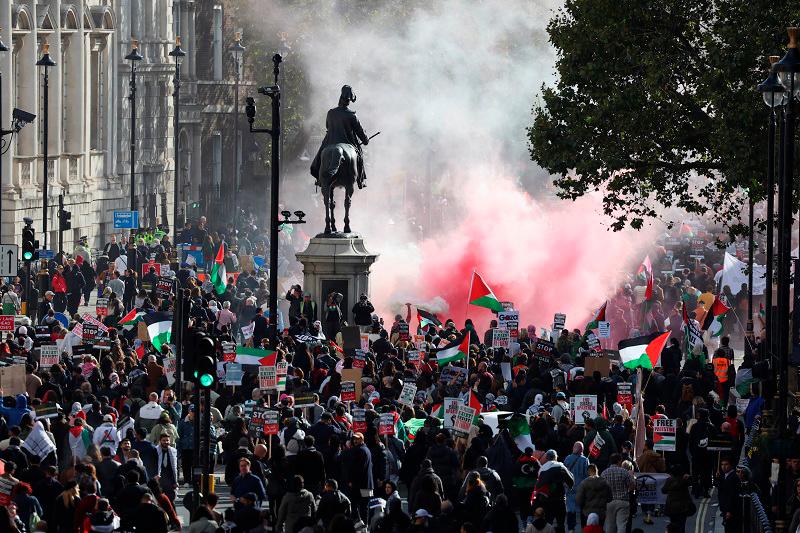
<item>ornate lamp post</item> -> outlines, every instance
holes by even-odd
[[[124,58],[131,62],[131,78],[129,84],[129,98],[131,110],[130,121],[130,211],[136,211],[135,190],[135,164],[136,142],[136,63],[144,58],[139,54],[138,44],[138,40],[134,39],[131,42],[131,52]]]
[[[233,115],[234,117],[233,140],[233,228],[235,232],[239,222],[239,188],[241,181],[239,159],[239,84],[242,74],[242,62],[244,58],[244,52],[246,49],[242,44],[242,33],[237,31],[233,41],[233,45],[228,49],[233,55],[233,63],[236,69],[234,81],[233,98]]]
[[[773,288],[774,248],[774,221],[775,161],[776,113],[785,103],[785,89],[778,79],[777,75],[772,69],[767,78],[758,87],[758,91],[762,93],[764,101],[769,108],[768,135],[767,195],[766,272],[765,313],[766,344],[769,354],[774,353],[774,318],[772,295]],[[769,56],[770,64],[773,65],[779,60],[779,56]]]
[[[271,137],[271,159],[270,218],[271,222],[270,237],[270,269],[269,302],[270,338],[274,340],[277,336],[278,245],[278,235],[280,222],[279,215],[279,185],[280,177],[279,173],[280,111],[280,104],[281,90],[278,84],[279,66],[282,61],[280,54],[275,54],[272,59],[274,66],[273,70],[274,80],[274,85],[259,88],[258,92],[270,97],[272,106],[271,128],[253,128],[256,112],[255,100],[251,97],[247,97],[246,113],[251,133],[268,133]]]
[[[49,106],[49,76],[48,69],[57,65],[49,53],[49,45],[46,41],[42,47],[43,56],[36,63],[37,66],[44,67],[43,104],[44,109],[43,140],[43,166],[44,170],[43,183],[43,213],[42,220],[43,242],[43,248],[47,249],[47,230],[48,208],[49,183],[48,160]]]
[[[179,182],[180,159],[179,154],[179,117],[180,101],[179,97],[180,91],[180,66],[182,61],[186,54],[181,47],[181,38],[178,36],[176,40],[175,48],[168,54],[175,59],[175,67],[174,90],[173,94],[174,102],[173,133],[174,153],[174,172],[173,203],[173,245],[178,245],[178,234],[179,230],[178,217],[179,193],[180,193]]]

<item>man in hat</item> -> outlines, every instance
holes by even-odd
[[[109,447],[112,456],[115,454],[121,440],[119,434],[118,430],[114,422],[114,418],[110,413],[103,416],[102,422],[94,431],[92,440],[95,446],[99,449],[103,447]]]
[[[363,157],[360,145],[367,145],[369,140],[353,110],[349,109],[349,104],[356,101],[356,96],[349,85],[344,85],[341,90],[338,106],[329,110],[326,117],[326,135],[311,166],[311,173],[316,179],[319,187],[320,156],[323,149],[328,146],[338,144],[348,144],[353,146],[357,153],[357,181],[359,188],[364,188],[366,179],[363,163]]]

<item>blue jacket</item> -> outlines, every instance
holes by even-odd
[[[16,406],[11,408],[4,407],[0,402],[0,412],[7,420],[8,426],[19,426],[22,418],[27,413],[33,412],[28,407],[28,402],[27,397],[23,394],[18,394],[16,397]]]
[[[255,493],[257,500],[258,506],[260,506],[261,502],[267,499],[267,497],[264,485],[261,479],[251,472],[245,475],[240,475],[235,478],[232,484],[231,490],[231,494],[238,498],[249,492]]]

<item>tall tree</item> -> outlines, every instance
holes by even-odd
[[[604,212],[613,219],[613,228],[641,227],[645,219],[657,216],[660,207],[679,207],[690,213],[712,213],[718,221],[730,225],[738,221],[746,191],[756,200],[764,197],[767,110],[754,87],[767,76],[767,55],[783,55],[787,22],[796,20],[797,7],[784,0],[769,3],[763,0],[663,0],[658,2],[630,0],[568,0],[548,24],[548,33],[557,53],[558,81],[554,87],[545,86],[529,132],[531,159],[556,176],[555,184],[561,197],[573,200],[594,190],[603,192]]]

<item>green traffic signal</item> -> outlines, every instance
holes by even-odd
[[[209,374],[204,374],[199,378],[199,382],[202,387],[209,387],[213,384],[214,380],[213,376]]]
[[[27,261],[32,260],[33,256],[33,253],[30,251],[25,251],[23,254],[23,259]]]

